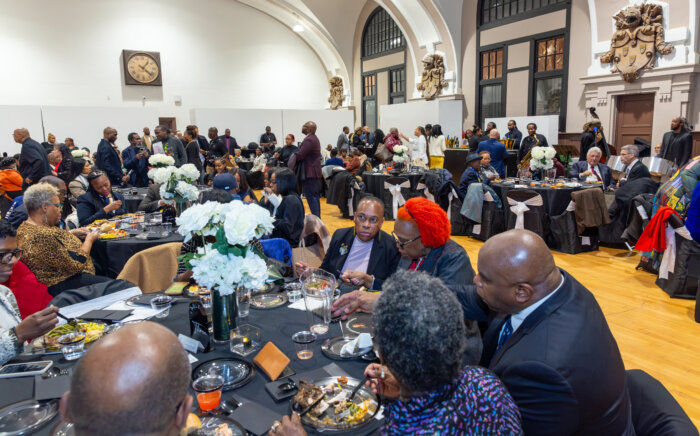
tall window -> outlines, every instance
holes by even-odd
[[[406,101],[405,88],[405,68],[401,67],[403,68],[397,69],[393,69],[389,71],[390,88],[389,103],[392,104],[403,103]]]
[[[364,76],[363,77],[363,124],[369,127],[372,132],[377,129],[377,97],[376,74],[369,74]]]
[[[535,41],[536,52],[534,82],[534,115],[549,115],[561,113],[562,103],[564,98],[563,91],[565,56],[565,39],[563,35],[551,38]]]
[[[564,3],[570,0],[482,0],[481,7],[481,24],[487,24],[501,19],[513,17],[526,12],[549,7]]]
[[[371,15],[365,28],[363,37],[362,52],[362,57],[372,56],[404,48],[405,46],[405,39],[401,31],[397,25],[385,10],[380,7]]]
[[[504,82],[503,70],[504,68],[504,62],[503,49],[500,48],[481,52],[480,61],[480,93],[479,97],[480,105],[480,115],[479,124],[483,125],[485,118],[500,117],[505,115],[505,107],[503,90]]]

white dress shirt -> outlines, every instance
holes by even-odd
[[[586,164],[588,165],[588,170],[592,173],[586,177],[586,181],[594,182],[599,181],[603,181],[602,173],[601,173],[598,165],[594,166],[593,168],[590,164]],[[594,173],[598,174],[599,178],[594,174]]]
[[[425,136],[421,135],[421,136],[414,138],[408,139],[412,146],[410,149],[410,155],[412,160],[422,159],[424,163],[428,164],[428,159],[426,153],[427,145],[426,141]]]

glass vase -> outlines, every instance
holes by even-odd
[[[221,295],[217,288],[212,291],[212,315],[213,341],[221,343],[230,341],[230,331],[237,328],[238,311],[235,293],[226,295]]]

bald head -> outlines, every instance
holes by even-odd
[[[111,143],[112,143],[116,140],[117,136],[117,130],[113,128],[109,127],[106,127],[103,131],[103,135],[104,139],[105,139]]]
[[[308,121],[308,122],[304,124],[302,128],[302,132],[304,135],[311,134],[315,134],[317,129],[316,123],[312,121]]]
[[[477,292],[492,309],[502,313],[516,313],[543,298],[556,288],[560,280],[560,273],[556,266],[552,255],[544,240],[534,233],[526,230],[511,230],[489,238],[478,253],[478,273],[474,280],[477,286]]]
[[[188,395],[190,365],[186,353],[173,333],[163,326],[150,322],[143,322],[123,327],[95,343],[80,360],[71,382],[71,391],[62,397],[61,410],[64,420],[74,423],[77,435],[117,435],[134,433],[145,434],[171,434],[174,430],[183,426],[192,400]]]
[[[500,134],[497,129],[494,128],[489,131],[489,138],[492,139],[496,139],[496,140],[500,139]]]
[[[23,143],[26,139],[30,137],[30,135],[27,129],[25,128],[18,128],[13,131],[13,137],[16,143]]]

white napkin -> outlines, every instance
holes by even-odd
[[[340,353],[341,356],[351,356],[355,355],[354,351],[356,345],[358,350],[365,350],[373,346],[372,338],[369,333],[361,333],[361,334],[351,341],[350,341],[343,346]]]

